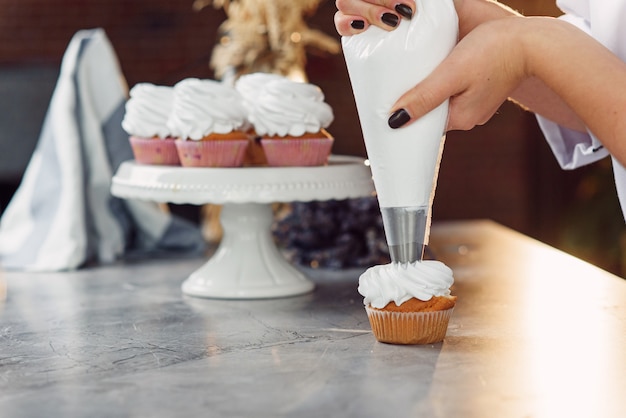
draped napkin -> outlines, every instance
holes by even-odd
[[[93,262],[109,263],[122,258],[141,256],[161,256],[165,253],[201,253],[206,245],[198,226],[160,209],[156,203],[132,200],[122,200],[111,195],[110,190],[112,176],[123,161],[133,158],[127,135],[121,127],[128,90],[115,53],[103,29],[77,31],[69,44],[62,61],[60,73],[42,128],[37,146],[27,167],[20,185],[0,220],[0,266],[6,269],[17,269],[31,271],[49,271],[72,270]]]

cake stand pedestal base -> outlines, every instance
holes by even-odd
[[[127,199],[142,199],[151,201],[201,205],[209,203],[223,205],[220,218],[223,229],[222,240],[215,254],[200,268],[189,276],[182,285],[182,291],[189,296],[226,299],[252,299],[275,298],[299,295],[312,291],[315,285],[286,260],[275,245],[271,232],[273,214],[271,206],[272,202],[307,202],[315,200],[347,199],[371,196],[374,191],[371,172],[363,159],[357,157],[331,155],[327,165],[311,167],[261,167],[211,168],[143,165],[130,160],[121,164],[112,180],[111,191],[114,196]]]
[[[314,284],[287,262],[274,243],[271,233],[271,225],[273,221],[273,214],[270,204],[246,203],[242,204],[225,204],[221,212],[220,219],[223,229],[223,237],[215,254],[200,268],[191,274],[182,285],[182,291],[186,294],[198,297],[229,299],[255,299],[293,296],[307,293],[313,290]]]

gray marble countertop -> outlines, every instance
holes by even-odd
[[[306,271],[317,287],[311,294],[290,298],[248,301],[203,299],[184,296],[179,288],[184,278],[207,260],[156,260],[85,269],[66,273],[0,272],[0,417],[170,417],[174,416],[257,417],[295,416],[300,417],[626,417],[626,281],[489,221],[435,224],[430,242],[435,256],[454,268],[458,301],[445,341],[436,345],[398,346],[379,343],[373,338],[357,287],[359,271]]]

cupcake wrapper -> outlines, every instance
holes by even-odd
[[[376,310],[368,306],[365,307],[373,333],[377,340],[381,342],[395,344],[427,344],[436,343],[442,341],[446,335],[448,324],[454,308],[442,311],[424,312],[396,312]]]
[[[129,139],[135,160],[138,164],[157,165],[180,165],[180,162],[174,139],[164,139],[144,138],[132,136]]]
[[[289,139],[271,139],[263,138],[261,143],[267,159],[268,165],[273,166],[318,166],[327,164],[333,143],[333,138]]]
[[[176,145],[181,165],[187,167],[240,167],[243,163],[246,149],[249,143],[248,139],[240,140],[212,140],[204,141],[182,140],[177,140]]]

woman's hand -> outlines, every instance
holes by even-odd
[[[446,59],[425,79],[398,99],[393,108],[389,123],[394,128],[406,125],[426,114],[449,98],[449,113],[448,130],[467,130],[487,122],[500,106],[528,76],[524,59],[524,52],[519,41],[521,39],[517,24],[524,17],[510,17],[491,21],[480,25],[461,40]]]
[[[350,36],[361,32],[366,29],[372,24],[388,31],[393,30],[399,23],[401,18],[411,19],[415,12],[415,4],[414,0],[336,0],[336,6],[338,10],[335,15],[334,20],[336,28],[339,34],[343,36]]]
[[[514,72],[524,69],[515,67],[514,47],[502,37],[509,31],[505,24],[497,24],[490,28],[483,28],[475,34],[471,32],[483,23],[520,15],[507,7],[495,2],[483,0],[453,0],[459,19],[459,37],[461,41],[446,60],[427,79],[401,97],[391,111],[390,126],[399,127],[412,122],[451,97],[449,129],[469,129],[475,125],[485,123],[524,77]],[[374,25],[389,31],[396,27],[389,22],[397,22],[403,17],[408,19],[420,13],[414,0],[335,0],[338,11],[335,16],[335,24],[339,34],[347,36],[359,33]],[[464,38],[471,33],[470,38]]]
[[[520,50],[515,46],[520,44],[521,40],[512,38],[507,24],[497,23],[483,27],[476,33],[471,33],[477,28],[486,23],[513,17],[521,18],[520,14],[497,2],[488,0],[453,0],[459,20],[459,43],[449,56],[434,72],[429,78],[401,97],[390,111],[390,125],[397,127],[408,124],[447,99],[451,98],[450,106],[449,129],[469,129],[473,126],[485,123],[509,94],[522,105],[572,129],[581,130],[585,129],[579,118],[561,99],[538,78],[523,78],[524,68],[514,69],[509,67],[522,58],[512,56]],[[395,14],[400,18],[395,6],[410,7],[412,17],[419,14],[418,5],[412,0],[335,0],[338,11],[335,16],[336,28],[340,34],[348,36],[362,32],[372,25],[393,31],[394,27],[383,22],[382,17],[385,13]]]
[[[334,20],[337,32],[344,37],[360,33],[365,30],[371,25],[377,26],[388,31],[395,29],[402,18],[409,19],[421,12],[414,0],[336,0],[335,4],[338,10],[334,16]],[[497,2],[488,0],[453,0],[459,19],[459,35],[460,39],[480,24],[490,20],[509,16],[518,15],[515,11]]]

